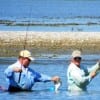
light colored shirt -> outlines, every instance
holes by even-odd
[[[67,73],[68,83],[68,90],[71,91],[86,91],[87,90],[87,86],[90,82],[92,78],[91,77],[89,74],[91,72],[97,69],[98,69],[99,66],[97,64],[90,68],[86,69],[86,68],[81,66],[81,68],[77,67],[74,63],[71,63],[68,67]]]
[[[24,90],[31,90],[33,85],[36,83],[34,82],[47,82],[51,81],[51,77],[47,76],[48,75],[41,74],[36,72],[30,68],[25,68],[21,65],[19,61],[17,61],[17,62],[9,66],[8,67],[5,71],[6,72],[4,72],[7,78],[8,82],[10,86],[19,87]],[[18,82],[20,74],[20,72],[14,72],[13,69],[15,67],[21,67],[22,69],[21,75],[20,82]]]

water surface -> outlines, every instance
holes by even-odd
[[[100,74],[92,80],[88,87],[88,91],[84,93],[78,94],[77,93],[73,94],[69,93],[67,90],[67,80],[66,75],[67,67],[70,61],[70,55],[59,55],[61,56],[53,57],[37,57],[35,61],[31,63],[30,67],[39,72],[42,73],[52,76],[54,75],[58,75],[60,76],[62,81],[62,85],[58,93],[56,93],[50,89],[54,86],[53,83],[36,83],[34,87],[32,92],[22,92],[16,93],[0,92],[0,100],[4,100],[2,99],[8,100],[12,99],[17,100],[63,100],[61,99],[66,100],[90,100],[88,99],[98,100],[100,96]],[[0,60],[0,85],[6,87],[7,87],[7,82],[6,84],[4,73],[3,73],[6,68],[9,64],[11,64],[16,61],[16,58],[5,58],[1,57]],[[97,55],[84,55],[83,58],[83,62],[84,66],[88,66],[89,67],[93,65],[99,58],[99,56]]]
[[[22,31],[27,29],[25,28],[29,25],[30,26],[29,30],[38,31],[100,31],[100,27],[99,29],[100,23],[100,1],[98,0],[8,0],[0,0],[0,30],[20,30]]]

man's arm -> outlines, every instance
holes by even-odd
[[[12,76],[13,72],[21,72],[23,70],[21,68],[17,67],[10,66],[5,70],[4,74],[5,72],[5,74],[8,78]]]
[[[7,78],[8,78],[12,76],[13,71],[12,67],[8,67],[4,72]]]
[[[51,81],[51,77],[50,77],[46,75],[35,72],[35,76],[34,81],[37,82],[47,82]]]
[[[94,72],[98,73],[100,70],[100,61],[97,62],[97,63],[90,68],[87,69],[89,73]]]
[[[51,77],[47,75],[43,74],[42,74],[35,72],[35,79],[34,77],[35,82],[48,82],[53,81],[54,83],[60,79],[58,76],[55,76]]]
[[[72,77],[72,78],[76,85],[80,86],[86,84],[88,84],[95,75],[96,74],[91,72],[88,76],[83,76],[79,73],[78,72],[73,70],[74,71],[70,71],[72,72],[70,73]]]

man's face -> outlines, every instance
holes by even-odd
[[[73,63],[78,66],[80,66],[81,61],[81,57],[76,57],[74,58],[73,59]]]
[[[22,63],[25,68],[27,68],[29,65],[31,61],[29,58],[23,58]]]

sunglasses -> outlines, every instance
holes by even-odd
[[[31,60],[29,58],[25,57],[24,59],[27,59],[30,63]]]
[[[75,61],[80,60],[83,58],[79,57],[75,57],[74,60],[77,60]]]

